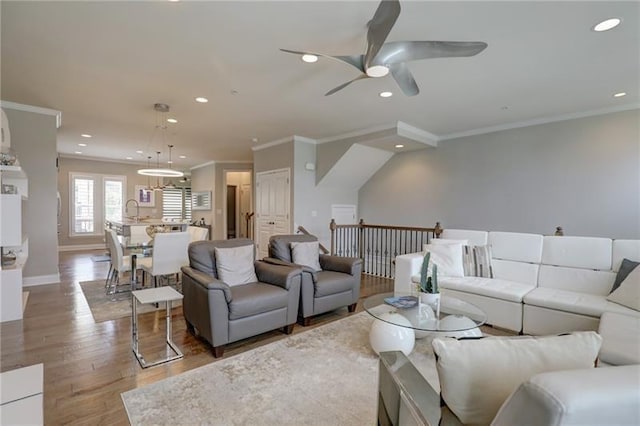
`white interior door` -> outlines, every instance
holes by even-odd
[[[256,240],[258,252],[258,258],[262,258],[268,256],[268,241],[271,236],[277,234],[290,234],[290,190],[289,169],[283,169],[266,172],[257,173],[256,178]]]
[[[331,218],[335,220],[336,224],[357,224],[357,205],[339,205],[335,204],[331,206]]]

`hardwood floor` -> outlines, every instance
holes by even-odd
[[[95,323],[78,282],[102,279],[107,275],[108,262],[93,262],[90,257],[102,252],[60,252],[60,265],[61,283],[27,288],[30,293],[23,321],[3,322],[0,327],[0,372],[44,362],[44,412],[45,424],[129,424],[120,396],[122,392],[149,384],[216,361],[207,343],[193,336],[187,331],[180,307],[172,309],[173,340],[184,353],[184,359],[142,370],[131,350],[131,321],[129,317],[100,323]],[[143,353],[160,351],[164,334],[163,310],[140,315],[139,328]],[[282,332],[275,331],[228,345],[222,359],[286,337]],[[386,279],[362,276],[361,298],[377,293],[392,291],[393,281]],[[295,326],[293,333],[299,333],[349,315],[346,308],[314,318],[309,327]],[[357,312],[362,311],[362,303],[358,303]]]

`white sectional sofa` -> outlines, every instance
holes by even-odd
[[[640,261],[640,240],[613,240],[606,238],[561,236],[546,236],[522,233],[445,229],[441,239],[467,240],[469,245],[491,245],[493,278],[467,277],[439,277],[439,283],[442,294],[456,297],[474,304],[484,310],[489,317],[486,323],[517,332],[536,335],[552,334],[581,330],[597,330],[601,315],[606,311],[640,318],[640,312],[609,301],[605,298],[610,292],[623,258]],[[411,277],[419,274],[423,258],[422,252],[397,256],[396,261],[395,292],[400,293],[411,293]]]

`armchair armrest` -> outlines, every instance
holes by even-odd
[[[232,301],[232,295],[229,286],[223,282],[216,278],[210,275],[192,268],[188,266],[184,266],[181,268],[183,276],[204,287],[208,290],[222,290],[224,294],[226,302],[229,303]]]
[[[329,255],[320,255],[319,259],[322,269],[354,275],[359,275],[362,268],[362,261],[360,258],[335,256]]]
[[[412,417],[407,424],[432,425],[448,425],[455,426],[462,425],[446,406],[442,406],[440,395],[422,375],[402,352],[397,351],[381,352],[379,357],[378,424],[400,424],[407,423],[407,419],[401,422],[401,418],[407,416]]]
[[[271,264],[283,266],[302,268],[302,272],[310,273],[312,277],[313,283],[317,283],[317,271],[310,267],[305,265],[302,265],[290,262],[283,261],[283,260],[271,257],[267,257],[262,259],[262,261]]]
[[[262,282],[279,286],[289,290],[292,283],[295,278],[301,275],[302,269],[298,267],[280,265],[269,263],[262,261],[255,261],[255,270],[258,280]]]

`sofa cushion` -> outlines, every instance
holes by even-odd
[[[616,290],[607,296],[607,300],[635,310],[640,312],[640,267],[635,267],[629,274]]]
[[[300,265],[307,266],[315,271],[319,271],[322,270],[319,261],[319,244],[316,240],[312,242],[291,242],[291,256],[294,263]]]
[[[522,302],[524,296],[535,288],[535,285],[516,282],[499,279],[494,279],[478,277],[463,277],[461,278],[448,277],[439,279],[439,286],[443,289],[448,289],[490,297],[518,303]]]
[[[232,300],[229,306],[229,319],[232,320],[251,316],[281,308],[287,308],[289,296],[288,291],[278,286],[261,283],[248,283],[250,284],[238,285],[231,287]]]
[[[501,337],[467,340],[457,340],[450,338],[435,338],[432,343],[437,359],[436,364],[442,396],[447,405],[463,424],[489,424],[507,398],[519,385],[538,373],[562,370],[593,368],[601,345],[601,338],[596,332],[578,332],[570,335],[541,337],[523,337],[507,338]]]
[[[620,267],[622,262],[625,258],[633,261],[640,262],[640,240],[627,240],[617,239],[613,241],[612,258],[612,268],[614,271],[618,271]]]
[[[492,259],[492,266],[494,277],[497,278],[509,281],[514,281],[526,284],[537,285],[539,269],[539,264],[527,263],[522,262],[496,259]]]
[[[345,273],[325,270],[317,272],[317,281],[315,285],[315,297],[321,297],[329,295],[334,295],[341,292],[353,290],[353,276]]]
[[[543,236],[538,234],[507,232],[492,232],[489,232],[489,244],[491,245],[493,257],[497,259],[536,263],[540,263],[542,255],[543,240]]]
[[[230,286],[250,283],[258,281],[255,271],[254,264],[254,255],[255,251],[253,245],[239,246],[241,247],[225,248],[215,247],[215,252],[217,272],[220,280]]]
[[[612,287],[611,292],[615,291],[627,277],[640,263],[640,262],[636,262],[625,258],[621,262],[614,282]]]
[[[585,237],[555,236],[545,236],[543,243],[542,264],[579,268],[603,270],[611,270],[612,262],[612,240],[607,238]]]
[[[604,312],[600,320],[598,332],[602,337],[603,341],[599,356],[600,360],[609,365],[621,365],[640,364],[640,317],[636,317],[610,312]]]
[[[538,286],[543,287],[605,296],[609,293],[615,279],[615,273],[608,271],[598,271],[575,268],[560,267],[545,265],[541,265],[539,273]]]
[[[438,266],[438,280],[441,276],[464,277],[464,272],[462,260],[462,245],[458,244],[452,244],[438,245],[429,244],[424,245],[425,255],[427,251],[431,253],[430,260],[430,264],[434,264]],[[432,270],[432,266],[430,265],[428,269]]]
[[[488,232],[486,231],[471,230],[451,229],[444,229],[441,237],[445,239],[451,239],[468,240],[470,245],[486,245],[488,242]]]
[[[640,313],[615,303],[607,301],[606,296],[590,294],[579,292],[561,290],[550,288],[543,288],[539,287],[524,296],[524,303],[530,305],[572,313],[584,315],[599,318],[603,312],[615,312],[634,316],[638,316]]]

